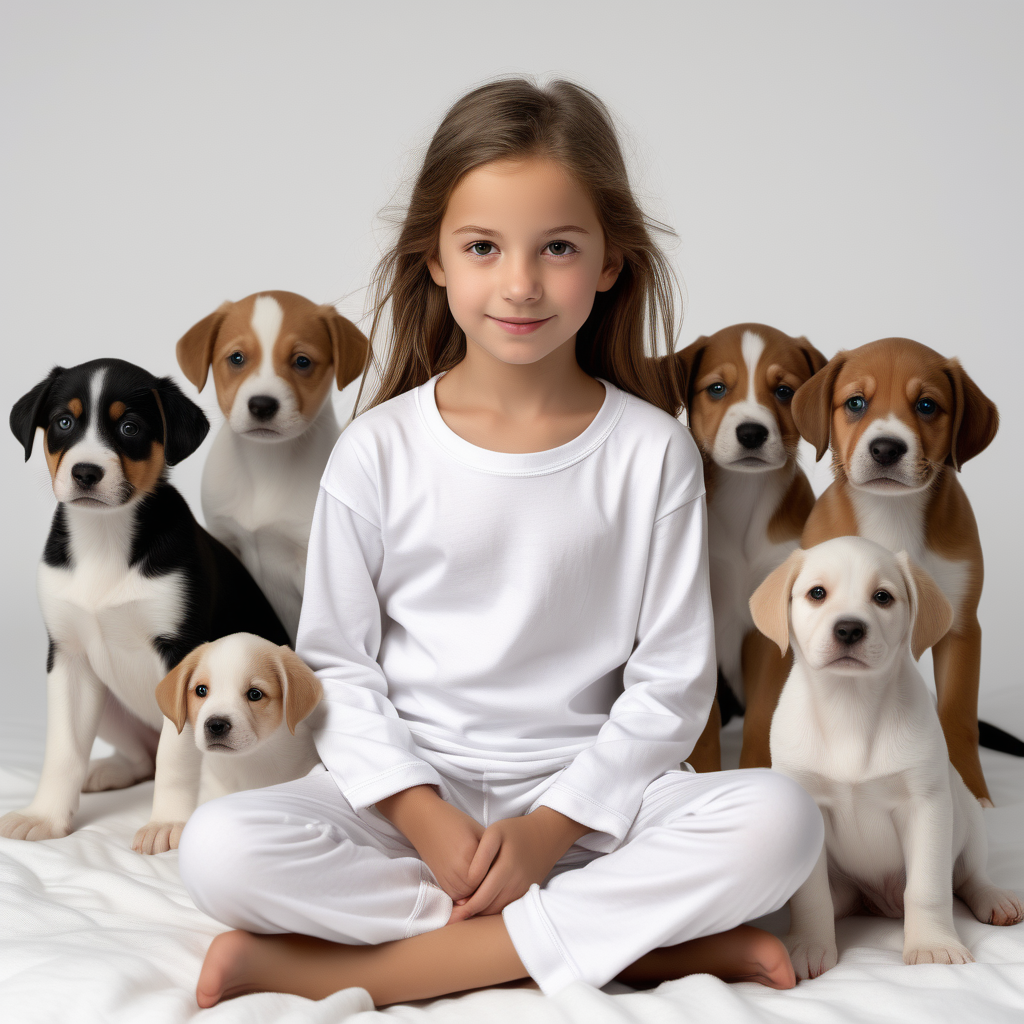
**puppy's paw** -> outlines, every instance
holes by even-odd
[[[62,822],[17,811],[6,813],[0,820],[0,837],[34,841],[67,837],[71,830],[69,822]]]
[[[903,957],[905,963],[909,965],[920,964],[962,964],[975,962],[969,949],[953,938],[945,941],[941,940],[913,947],[905,946]]]
[[[788,935],[784,940],[790,955],[794,970],[798,979],[805,980],[819,976],[836,965],[838,958],[836,943],[828,939],[801,935]]]
[[[132,848],[135,852],[148,855],[166,852],[177,848],[185,822],[163,822],[151,821],[137,831],[132,843]]]
[[[998,926],[1014,925],[1024,919],[1024,905],[1021,900],[1014,892],[994,886],[987,886],[974,893],[961,894],[979,921]]]
[[[132,762],[122,755],[116,754],[111,756],[90,761],[88,772],[82,788],[82,792],[97,792],[127,788],[139,782],[153,777],[152,767]]]

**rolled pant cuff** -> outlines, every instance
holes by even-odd
[[[453,900],[437,885],[431,870],[423,863],[421,867],[421,877],[416,903],[406,925],[405,937],[410,937],[443,927],[448,923],[453,909]]]
[[[535,883],[524,896],[505,907],[502,914],[505,925],[514,947],[525,968],[546,996],[553,996],[573,982],[581,979],[582,974],[562,942],[553,924],[541,905],[540,887]]]

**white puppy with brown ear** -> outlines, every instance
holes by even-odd
[[[156,698],[165,718],[157,752],[152,820],[137,831],[132,844],[136,852],[150,854],[177,848],[182,829],[198,803],[233,792],[270,786],[304,776],[319,762],[309,717],[322,698],[322,687],[316,676],[290,648],[273,644],[252,634],[236,633],[195,648],[157,685]]]
[[[799,781],[818,803],[825,821],[825,845],[815,870],[791,900],[791,929],[787,942],[798,978],[815,977],[837,964],[835,919],[863,909],[893,917],[904,916],[904,962],[909,963],[970,963],[974,958],[959,939],[953,923],[952,904],[954,890],[981,922],[1010,925],[1024,918],[1021,900],[1012,892],[996,887],[986,875],[987,843],[982,811],[950,761],[935,705],[914,662],[950,628],[952,607],[931,577],[907,558],[863,538],[846,536],[795,552],[756,589],[750,603],[754,622],[784,653],[792,642],[795,660],[772,722],[770,741],[773,768]]]

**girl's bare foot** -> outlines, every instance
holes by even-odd
[[[256,983],[259,976],[257,964],[261,959],[260,937],[244,931],[231,931],[217,935],[210,946],[203,964],[196,991],[196,1001],[201,1008],[211,1007],[221,1000],[248,993],[265,990],[265,986]]]
[[[795,986],[796,978],[788,953],[782,941],[770,933],[747,925],[742,925],[729,931],[654,950],[642,957],[618,976],[618,980],[633,985],[651,985],[697,973],[708,973],[727,981],[753,981],[777,989],[787,989]]]

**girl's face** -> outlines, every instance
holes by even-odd
[[[606,250],[605,237],[592,202],[561,165],[547,158],[533,157],[525,159],[492,161],[468,172],[453,191],[440,227],[438,259],[428,262],[433,281],[446,289],[451,314],[470,340],[504,363],[523,364],[536,362],[571,340],[588,317],[597,292],[611,289],[622,267],[622,258]]]

